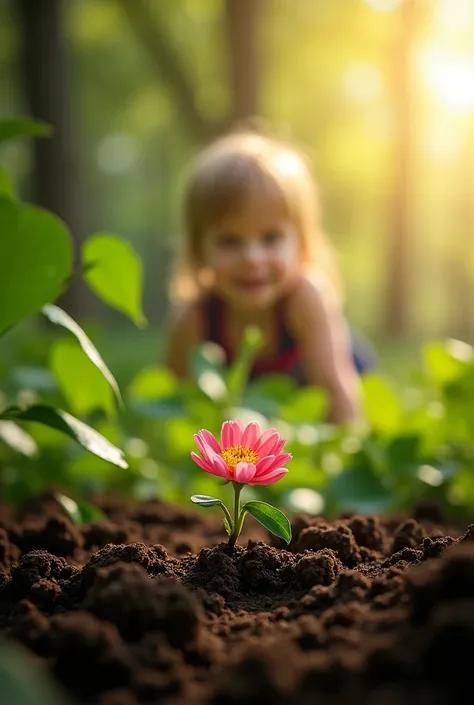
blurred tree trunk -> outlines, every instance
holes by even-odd
[[[389,235],[386,265],[386,304],[383,312],[382,329],[388,337],[402,336],[408,332],[409,322],[408,315],[411,292],[410,271],[410,240],[413,235],[412,219],[413,185],[413,162],[416,120],[415,120],[414,97],[411,83],[412,77],[412,59],[421,0],[407,0],[401,4],[399,20],[399,32],[393,57],[393,88],[394,120],[397,136],[394,146],[394,177],[392,195],[388,213]]]
[[[69,97],[68,58],[62,32],[63,0],[18,0],[17,9],[22,37],[21,76],[27,112],[32,116],[50,123],[54,130],[51,138],[33,141],[34,166],[32,180],[33,200],[36,204],[52,211],[65,221],[73,236],[75,255],[84,236],[84,209],[81,200],[78,165],[75,152],[76,140],[71,120]],[[62,298],[60,303],[75,317],[85,314],[84,307],[86,298],[81,286],[73,286]]]
[[[232,102],[230,122],[245,120],[256,116],[258,111],[260,80],[260,59],[258,49],[259,45],[258,37],[260,6],[259,0],[225,0],[225,24],[228,50],[229,74]]]
[[[148,53],[149,58],[159,77],[167,86],[174,98],[179,111],[185,120],[190,134],[199,143],[205,142],[229,128],[234,122],[255,117],[258,107],[260,64],[257,39],[261,0],[222,0],[223,16],[222,24],[228,50],[228,67],[231,104],[229,113],[221,120],[214,121],[209,119],[200,111],[196,100],[192,77],[182,56],[170,37],[160,16],[163,10],[158,2],[152,8],[149,0],[118,0],[126,15],[133,31]]]

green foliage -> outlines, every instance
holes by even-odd
[[[87,425],[63,410],[38,404],[22,409],[18,407],[9,407],[2,412],[2,418],[8,420],[15,420],[40,423],[67,435],[95,455],[119,467],[126,468],[127,464],[120,449],[116,447],[100,434]]]
[[[138,327],[144,327],[147,322],[141,308],[142,282],[142,266],[140,260],[129,243],[124,242],[118,237],[107,234],[96,234],[88,239],[84,244],[82,254],[85,267],[84,277],[93,291],[105,302],[131,318]]]
[[[10,198],[13,199],[15,195],[13,185],[7,173],[0,167],[0,194],[1,194]]]
[[[71,408],[83,416],[101,408],[111,417],[115,411],[113,393],[121,403],[121,396],[115,379],[89,338],[76,322],[57,306],[51,304],[62,292],[72,272],[72,245],[68,230],[61,220],[48,211],[12,200],[12,189],[8,178],[2,170],[0,177],[0,229],[2,236],[0,243],[0,336],[30,315],[41,310],[50,320],[73,332],[76,341],[57,341],[51,351],[51,369]],[[12,449],[31,459],[37,455],[38,446],[34,438],[20,428],[16,422],[35,422],[71,438],[94,455],[122,468],[128,467],[121,450],[87,424],[61,409],[51,405],[36,403],[36,395],[29,389],[29,396],[33,395],[35,402],[26,404],[17,398],[10,403],[7,395],[0,395],[0,410],[0,438]],[[0,142],[27,136],[42,136],[50,131],[43,123],[22,119],[0,121]],[[129,264],[130,274],[136,289],[137,263]],[[127,267],[123,266],[120,272],[125,284],[127,280]],[[114,239],[115,250],[121,246],[119,239]],[[23,477],[19,485],[26,486]]]
[[[0,121],[0,143],[7,141],[18,139],[22,139],[30,137],[44,137],[49,136],[52,132],[51,126],[47,123],[29,118],[13,118]]]
[[[267,503],[255,500],[251,500],[242,505],[242,512],[249,513],[260,523],[272,533],[282,539],[289,545],[292,535],[290,522],[286,516],[281,511]]]
[[[70,238],[65,226],[56,216],[41,209],[16,203],[4,196],[0,196],[0,231],[2,235],[0,242],[0,299],[3,303],[0,312],[0,334],[22,319],[38,311],[45,305],[59,296],[71,271],[72,253]]]
[[[55,497],[62,507],[64,511],[74,525],[80,525],[94,521],[101,521],[107,519],[107,516],[96,506],[83,501],[78,503],[70,497],[56,492]]]
[[[68,407],[79,417],[84,418],[98,409],[102,409],[107,416],[114,416],[115,410],[113,392],[106,380],[97,369],[82,352],[73,341],[65,340],[58,340],[52,346],[50,356],[50,368],[67,402]]]
[[[52,322],[62,326],[70,331],[75,336],[84,352],[91,362],[100,372],[114,393],[119,405],[123,405],[120,391],[117,382],[92,342],[79,325],[64,311],[55,305],[50,304],[43,307],[42,311],[47,318]],[[99,392],[101,398],[100,401],[108,401],[108,388],[107,391]],[[105,406],[107,412],[110,406],[107,402]],[[103,404],[99,402],[99,407]],[[87,407],[86,411],[90,410]]]

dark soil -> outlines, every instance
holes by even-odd
[[[157,502],[137,504],[108,497],[96,498],[109,520],[73,527],[52,496],[44,496],[26,505],[18,515],[0,503],[0,633],[23,643],[63,684],[75,702],[90,705],[136,705],[140,703],[202,705],[443,705],[473,702],[472,661],[474,650],[474,524],[463,533],[445,528],[434,507],[418,507],[411,518],[348,516],[335,521],[299,516],[293,520],[293,539],[288,551],[250,519],[240,543],[233,552],[226,545],[220,517],[206,511],[196,513]]]

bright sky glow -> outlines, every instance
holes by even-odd
[[[468,114],[474,110],[474,57],[466,57],[447,50],[432,47],[428,47],[421,51],[420,60],[420,69],[425,83],[428,89],[447,109],[460,114]]]

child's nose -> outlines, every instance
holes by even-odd
[[[258,262],[262,260],[264,255],[264,248],[257,242],[248,242],[243,251],[245,261],[250,262]]]

